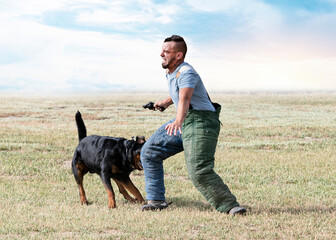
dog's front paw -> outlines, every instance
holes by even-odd
[[[108,206],[109,209],[113,209],[116,208],[116,204],[114,203],[109,203]]]
[[[136,203],[145,203],[145,200],[143,198],[139,199],[135,198],[137,199],[135,199]]]
[[[82,205],[89,205],[89,203],[86,199],[82,199],[81,202]]]

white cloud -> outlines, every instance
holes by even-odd
[[[209,90],[219,90],[316,89],[321,88],[336,89],[336,83],[333,78],[336,74],[335,58],[336,50],[335,13],[294,12],[290,17],[276,7],[256,0],[231,0],[195,1],[187,0],[188,6],[183,2],[173,0],[162,4],[156,4],[150,0],[113,1],[95,0],[63,0],[47,2],[43,0],[17,0],[1,3],[0,12],[0,27],[1,31],[0,46],[0,89],[18,89],[41,92],[81,90],[85,91],[110,90],[135,88],[141,90],[167,90],[160,58],[161,43],[166,34],[166,30],[154,31],[164,25],[171,31],[174,26],[180,26],[180,22],[176,22],[176,17],[188,11],[190,19],[184,19],[190,22],[186,29],[178,28],[187,41],[189,47],[187,61],[192,64],[201,75]],[[233,25],[229,35],[218,33],[218,38],[205,41],[197,38],[199,18],[203,13],[228,16]],[[54,11],[58,12],[71,11],[76,22],[65,28],[47,25],[43,18]],[[98,32],[101,28],[107,27],[110,32]],[[90,26],[91,31],[78,30]],[[116,28],[120,33],[113,32]]]
[[[200,11],[205,11],[222,12],[231,18],[234,25],[233,19],[238,19],[237,24],[229,34],[217,39],[210,39],[211,43],[204,46],[203,50],[213,48],[208,52],[213,58],[230,59],[254,59],[257,61],[269,61],[273,59],[282,60],[308,60],[314,58],[333,58],[336,54],[336,33],[335,29],[336,15],[335,11],[324,12],[320,12],[297,10],[292,9],[291,14],[282,10],[276,6],[267,4],[257,0],[248,1],[244,0],[230,1],[203,1],[199,0],[193,1],[189,0],[189,4]]]
[[[195,9],[200,12],[221,13],[227,17],[231,24],[227,26],[228,31],[220,38],[216,39],[211,39],[210,41],[214,42],[216,46],[226,45],[229,48],[236,48],[241,46],[243,51],[245,47],[252,48],[259,44],[263,45],[276,43],[286,27],[285,20],[285,15],[279,11],[276,7],[257,0],[237,0],[223,1],[219,0],[207,1],[198,0],[194,1],[188,0],[186,1]],[[216,24],[221,25],[220,19]]]
[[[52,1],[34,0],[24,1],[26,0],[15,0],[13,1],[5,1],[7,2],[2,1],[0,11],[1,12],[0,19],[9,18],[15,18],[23,16],[33,15],[37,16],[47,11],[61,9],[65,6],[67,1],[65,0]]]
[[[213,12],[220,11],[225,11],[232,10],[236,8],[240,8],[241,4],[247,2],[244,0],[225,0],[227,1],[219,0],[206,1],[202,0],[186,0],[187,3],[195,9],[199,11]]]
[[[335,13],[322,13],[306,12],[301,16],[296,12],[297,16],[288,16],[286,12],[281,12],[278,8],[258,1],[247,1],[243,0],[231,1],[213,1],[191,0],[187,2],[196,10],[210,12],[222,12],[232,19],[239,19],[238,25],[234,27],[236,36],[225,36],[217,40],[212,39],[212,44],[196,44],[194,52],[189,52],[189,61],[195,65],[209,90],[215,91],[219,89],[224,90],[303,90],[336,89],[336,82],[334,78],[336,74],[336,53],[334,23],[336,22]]]
[[[0,86],[10,88],[9,83],[14,89],[21,86],[26,90],[35,88],[47,91],[76,90],[71,88],[70,83],[76,83],[80,82],[87,87],[88,90],[93,87],[96,91],[100,85],[101,90],[116,90],[114,89],[105,89],[108,87],[118,86],[128,88],[137,86],[141,89],[154,89],[152,82],[159,76],[163,76],[159,67],[152,68],[147,66],[159,65],[160,60],[159,55],[161,43],[153,42],[147,42],[133,38],[132,39],[121,36],[94,32],[63,30],[53,27],[43,25],[32,21],[26,21],[19,20],[8,22],[0,22],[0,28],[6,31],[5,37],[0,39],[1,49],[9,49],[17,54],[17,58],[7,64],[2,63],[0,74]],[[139,84],[144,77],[146,76],[143,84]],[[162,90],[162,85],[157,88]]]
[[[336,90],[336,82],[334,78],[336,75],[336,58],[324,59],[298,60],[289,61],[271,60],[267,62],[232,60],[231,61],[211,58],[191,58],[190,61],[201,76],[205,85],[209,91],[230,91],[255,90]]]
[[[157,84],[157,79],[164,76],[163,71],[160,66],[160,57],[161,39],[150,41],[141,40],[134,36],[130,37],[126,35],[63,29],[55,27],[44,25],[38,17],[48,11],[81,8],[97,2],[95,1],[61,1],[49,3],[42,1],[30,1],[30,5],[23,1],[13,1],[1,8],[0,13],[7,12],[6,17],[0,14],[0,28],[2,32],[0,40],[0,62],[1,66],[0,77],[0,89],[23,89],[23,91],[62,91],[67,90],[72,91],[79,87],[81,91],[100,90],[111,90],[115,87],[125,90],[132,88],[143,90],[166,90],[166,84]],[[131,19],[126,19],[132,15],[127,10],[128,5],[123,1],[116,1],[112,2],[100,1],[100,7],[104,5],[108,11],[116,7],[116,14],[124,14],[124,18],[117,20],[126,23],[131,20],[137,23],[158,21],[163,22],[169,22],[169,8],[163,10],[154,9],[154,5],[149,1],[140,1],[143,7],[149,7],[147,13],[138,15]],[[104,13],[100,13],[97,18],[103,24],[107,24],[110,20],[105,18]],[[26,15],[35,16],[35,18],[27,18]],[[158,10],[159,14],[153,13]]]
[[[149,1],[136,1],[115,1],[107,4],[105,8],[93,9],[95,10],[88,9],[87,11],[83,12],[78,15],[77,20],[79,23],[83,23],[91,25],[115,25],[112,27],[117,27],[117,24],[122,24],[119,28],[123,28],[128,25],[124,24],[135,24],[137,25],[146,23],[150,24],[157,23],[166,24],[172,22],[171,14],[177,11],[177,6],[167,5],[157,5]],[[139,5],[138,8],[134,8],[134,5]]]

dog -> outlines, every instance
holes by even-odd
[[[142,136],[138,136],[130,140],[123,138],[119,138],[104,136],[93,135],[87,136],[85,125],[80,112],[78,111],[75,116],[78,133],[79,143],[74,153],[72,164],[72,170],[79,189],[80,200],[82,204],[88,205],[88,203],[83,186],[83,179],[85,174],[89,172],[98,174],[102,180],[108,196],[108,208],[116,208],[115,195],[111,183],[111,177],[116,183],[120,192],[124,197],[124,198],[133,203],[138,202],[144,203],[142,195],[129,178],[130,173],[136,169],[139,170],[143,170],[140,159],[140,151],[146,139]],[[134,197],[134,198],[129,195],[128,190]]]

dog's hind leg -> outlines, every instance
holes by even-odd
[[[122,182],[114,178],[113,179],[116,183],[119,189],[119,192],[123,195],[125,199],[133,203],[137,202],[136,201],[136,199],[135,199],[129,195]]]
[[[102,172],[101,174],[101,178],[103,183],[108,196],[108,200],[109,200],[108,204],[108,208],[116,208],[115,195],[112,187],[111,182],[109,175],[109,174]]]
[[[83,180],[84,176],[88,171],[88,169],[84,163],[73,160],[72,165],[72,170],[76,181],[78,185],[80,198],[81,203],[84,204],[88,205],[88,203],[83,185]]]

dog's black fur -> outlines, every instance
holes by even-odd
[[[75,151],[72,163],[72,169],[74,176],[79,188],[80,199],[82,204],[88,204],[85,192],[83,186],[83,177],[87,172],[99,174],[107,192],[109,201],[108,206],[110,208],[115,208],[116,206],[114,192],[111,183],[111,178],[115,181],[120,191],[126,199],[132,202],[144,202],[142,195],[129,178],[130,173],[135,169],[142,170],[142,166],[140,160],[140,152],[146,138],[137,136],[135,140],[128,140],[124,138],[119,138],[95,135],[87,136],[86,129],[84,122],[79,111],[78,110],[75,117],[78,131],[79,143]],[[131,197],[126,190],[128,190],[135,198]]]

